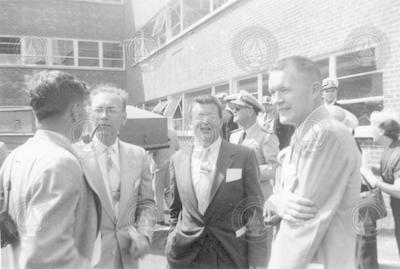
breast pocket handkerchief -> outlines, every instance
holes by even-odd
[[[226,182],[232,182],[238,180],[242,178],[242,169],[240,168],[229,168],[228,170],[227,168],[226,178]]]

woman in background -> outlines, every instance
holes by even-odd
[[[395,233],[399,254],[400,256],[400,143],[399,139],[400,129],[400,125],[396,120],[388,119],[379,124],[378,128],[374,127],[374,140],[385,148],[380,163],[380,167],[371,167],[373,172],[380,175],[384,181],[377,180],[369,180],[370,186],[375,186],[384,192],[390,195],[390,205],[394,219]]]

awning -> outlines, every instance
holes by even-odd
[[[179,106],[180,103],[182,99],[182,95],[179,95],[175,96],[171,96],[169,100],[168,99],[168,104],[164,112],[164,116],[171,118],[173,118],[174,115]]]
[[[163,116],[141,109],[135,107],[130,105],[127,105],[126,110],[128,119],[141,118],[164,118]]]
[[[162,101],[158,103],[152,111],[154,113],[161,114],[159,115],[164,115],[165,110],[168,104],[168,101],[166,100],[164,101]]]

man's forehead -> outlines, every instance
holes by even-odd
[[[117,94],[105,92],[103,93],[99,93],[91,97],[91,101],[92,105],[93,106],[101,104],[105,104],[113,106],[120,106],[122,105],[122,101],[120,97]]]
[[[287,75],[285,71],[283,70],[275,70],[270,72],[268,81],[269,87],[270,88],[282,87],[285,82],[286,78],[287,80]]]

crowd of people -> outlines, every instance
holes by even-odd
[[[89,90],[84,83],[71,75],[58,71],[44,71],[37,74],[30,84],[30,104],[35,115],[37,130],[32,138],[9,154],[4,144],[0,144],[0,185],[2,216],[7,215],[16,226],[18,233],[7,236],[7,225],[2,225],[2,247],[10,244],[15,268],[139,268],[139,259],[150,252],[155,223],[166,225],[164,208],[169,207],[169,232],[165,248],[166,260],[170,269],[197,268],[267,268],[271,269],[310,268],[379,268],[377,258],[376,233],[363,234],[354,221],[354,213],[365,190],[376,188],[390,195],[397,243],[400,247],[400,123],[393,113],[376,112],[371,118],[374,140],[385,148],[379,168],[371,162],[362,161],[362,151],[353,135],[358,123],[357,117],[336,103],[338,82],[330,78],[323,80],[316,64],[306,57],[293,56],[277,60],[269,70],[269,94],[260,102],[245,90],[233,95],[201,96],[194,98],[190,111],[191,127],[194,137],[193,146],[180,149],[176,132],[168,130],[170,147],[148,153],[141,147],[123,142],[118,137],[119,131],[126,121],[127,92],[112,86],[101,85]],[[81,122],[93,122],[95,126],[90,135],[78,141]],[[372,226],[376,231],[376,219]]]

